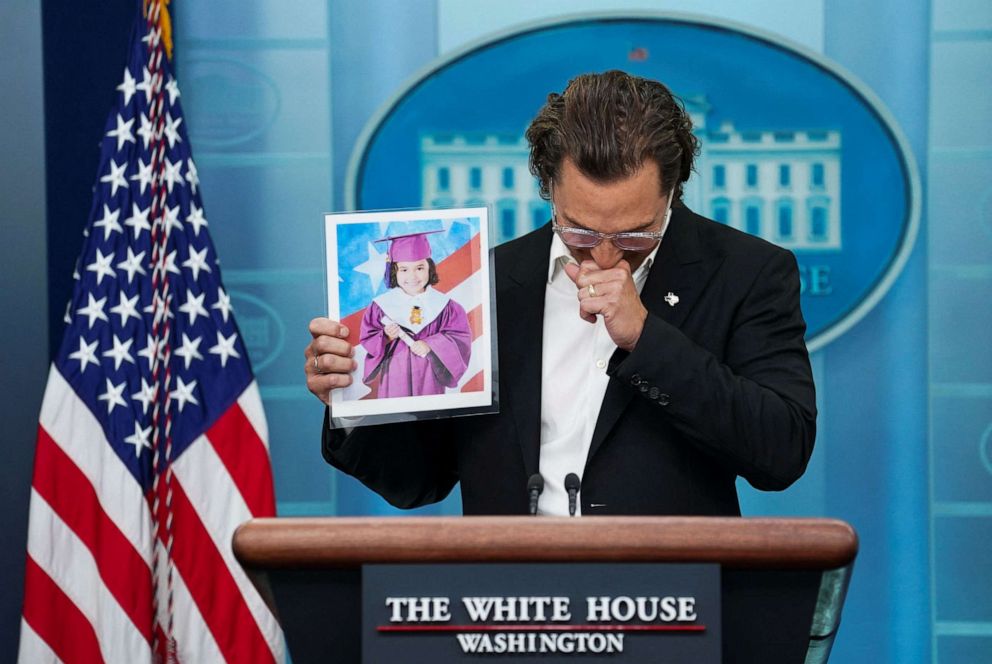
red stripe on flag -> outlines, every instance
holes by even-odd
[[[451,254],[437,265],[437,271],[439,279],[436,289],[446,293],[466,279],[480,267],[480,236],[477,234],[467,243]]]
[[[25,577],[25,594],[23,614],[24,619],[38,635],[65,664],[104,662],[95,631],[87,618],[61,589],[29,555],[26,560]]]
[[[460,392],[469,392],[482,391],[484,384],[484,372],[480,371],[465,383],[460,390]]]
[[[173,495],[173,560],[204,620],[226,661],[242,663],[275,661],[271,650],[260,630],[226,564],[177,479],[173,477],[171,484]],[[160,525],[159,536],[164,543],[166,534],[164,523]],[[161,500],[165,499],[165,482],[160,482]]]
[[[271,467],[268,451],[252,425],[238,404],[234,403],[226,412],[219,417],[206,433],[207,438],[227,469],[253,517],[275,516],[275,503]]]
[[[151,572],[141,555],[102,508],[95,490],[89,480],[70,457],[55,442],[43,427],[39,426],[33,487],[93,554],[102,581],[146,640],[150,642],[152,626]]]

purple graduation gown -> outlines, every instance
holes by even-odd
[[[422,340],[430,346],[431,352],[424,358],[416,356],[401,339],[389,340],[381,322],[384,312],[374,300],[363,315],[360,331],[360,342],[366,351],[364,383],[371,386],[378,377],[377,398],[445,394],[445,388],[455,387],[467,369],[471,353],[472,334],[464,308],[450,298],[440,313],[416,334],[407,328],[402,320],[396,321],[413,340]]]

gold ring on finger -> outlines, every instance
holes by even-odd
[[[313,366],[316,373],[322,373],[319,368],[318,363],[319,354],[314,354],[313,361]]]
[[[597,293],[595,289],[593,284],[589,284],[587,287],[588,293],[590,297],[596,297]]]

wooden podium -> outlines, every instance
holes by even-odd
[[[361,662],[361,565],[380,563],[506,563],[605,562],[716,563],[721,566],[723,662],[815,663],[828,661],[858,545],[856,532],[843,521],[820,519],[647,517],[395,517],[391,518],[291,518],[255,519],[241,526],[234,535],[234,552],[280,620],[295,664],[332,661],[342,663]]]

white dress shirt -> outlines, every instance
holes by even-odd
[[[606,370],[610,358],[616,348],[600,316],[593,325],[580,317],[576,286],[564,270],[565,263],[576,263],[568,248],[555,232],[551,246],[543,325],[541,419],[539,467],[546,485],[538,503],[539,514],[568,516],[568,494],[564,487],[564,478],[570,472],[582,477],[594,429],[609,380]],[[637,291],[641,292],[660,242],[634,272],[633,277]],[[577,501],[577,514],[581,514],[581,504]]]

